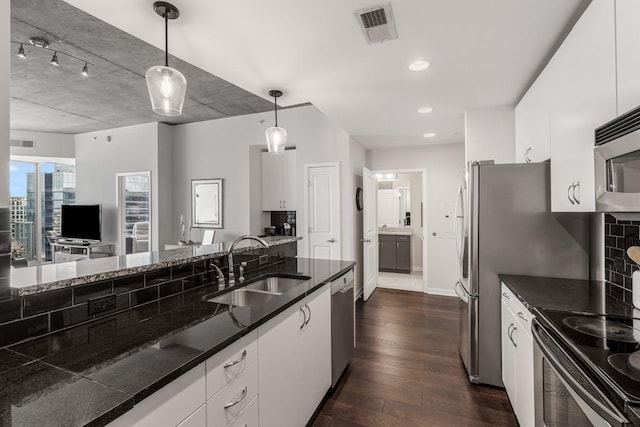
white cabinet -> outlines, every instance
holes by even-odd
[[[276,155],[268,153],[262,153],[262,211],[292,211],[296,210],[296,150],[287,150],[282,154]]]
[[[202,405],[199,409],[177,426],[180,427],[207,427],[206,409],[206,405]]]
[[[259,329],[258,333],[259,363],[260,427],[298,427],[306,424],[331,385],[331,358],[330,287],[326,286],[325,289],[317,292],[289,308]]]
[[[501,317],[502,365],[502,376],[504,385],[520,427],[533,427],[535,423],[534,401],[533,352],[533,339],[531,333],[531,322],[534,316],[516,298],[514,294],[503,284],[502,289]]]
[[[240,416],[241,412],[257,397],[258,391],[258,363],[254,362],[234,380],[224,387],[210,399],[207,402],[207,427],[217,427],[226,426],[231,423]]]
[[[640,105],[640,66],[640,2],[636,0],[616,0],[616,30],[617,76],[618,116]]]
[[[538,77],[515,108],[515,121],[516,163],[542,162],[550,158],[549,114],[553,66],[547,66]]]
[[[112,422],[108,427],[128,427],[135,426],[140,427],[147,426],[151,427],[160,426],[176,426],[185,421],[186,426],[197,426],[197,417],[187,422],[195,412],[199,411],[205,401],[205,364],[202,363],[181,376],[135,405],[134,408]]]
[[[595,211],[594,162],[594,129],[616,116],[616,69],[614,0],[600,0],[590,4],[554,56],[550,65],[552,74],[550,120],[552,203],[552,211]]]

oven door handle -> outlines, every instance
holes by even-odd
[[[596,390],[598,389],[589,378],[576,365],[573,375],[563,366],[561,362],[546,346],[538,331],[541,327],[538,322],[534,319],[531,330],[535,343],[553,369],[572,395],[579,407],[584,411],[586,416],[593,422],[593,416],[589,416],[589,412],[601,419],[605,419],[613,425],[626,426],[629,422],[609,401],[603,394],[599,397],[608,403],[606,406],[586,390],[573,376],[577,373],[581,374],[582,380],[588,383]],[[547,338],[555,344],[560,352],[563,352],[569,363],[573,363],[567,354],[551,336]]]

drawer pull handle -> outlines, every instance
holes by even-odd
[[[518,312],[518,317],[519,317],[523,320],[528,322],[528,319],[524,316],[522,312]]]
[[[299,310],[303,313],[304,319],[300,327],[301,331],[308,322],[307,319],[307,315],[305,310],[304,310],[303,306],[300,306]]]
[[[311,319],[311,310],[310,308],[306,303],[305,306],[307,308],[309,315],[309,316],[304,325],[307,325]]]
[[[245,398],[247,394],[247,387],[245,386],[242,391],[242,393],[240,397],[234,402],[226,404],[224,407],[225,410],[230,408],[242,402]]]
[[[510,299],[509,295],[505,292],[503,292],[502,296],[503,294],[503,298],[504,296],[506,299]]]
[[[242,362],[246,357],[247,351],[246,353],[246,348],[242,353],[239,359],[238,359],[234,361],[225,363],[223,366],[226,369],[231,367]]]

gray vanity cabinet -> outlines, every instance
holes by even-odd
[[[411,272],[411,235],[379,234],[379,271],[408,273]]]

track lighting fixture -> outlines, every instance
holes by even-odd
[[[147,71],[145,77],[153,111],[158,114],[165,116],[181,116],[185,97],[187,81],[183,74],[176,69],[169,67],[168,62],[168,20],[178,19],[179,15],[179,10],[173,5],[163,1],[156,1],[154,4],[154,11],[165,20],[165,62],[164,66],[152,66]]]
[[[57,52],[54,52],[54,53],[50,62],[50,64],[55,65],[53,66],[58,66],[60,65],[58,61]]]
[[[267,140],[268,152],[274,154],[284,154],[287,138],[287,133],[284,128],[278,127],[277,116],[277,99],[283,95],[282,91],[278,90],[271,90],[268,94],[274,98],[275,126],[266,129],[265,134]]]
[[[26,47],[33,48],[37,48],[53,52],[53,54],[49,62],[54,66],[59,67],[60,63],[58,58],[58,54],[63,55],[76,60],[84,64],[80,74],[85,77],[89,76],[88,66],[93,64],[89,62],[70,54],[61,51],[50,49],[48,41],[39,37],[32,37]],[[26,59],[26,53],[24,48],[25,42],[11,41],[9,42],[19,45],[19,47],[16,56],[22,59]]]

